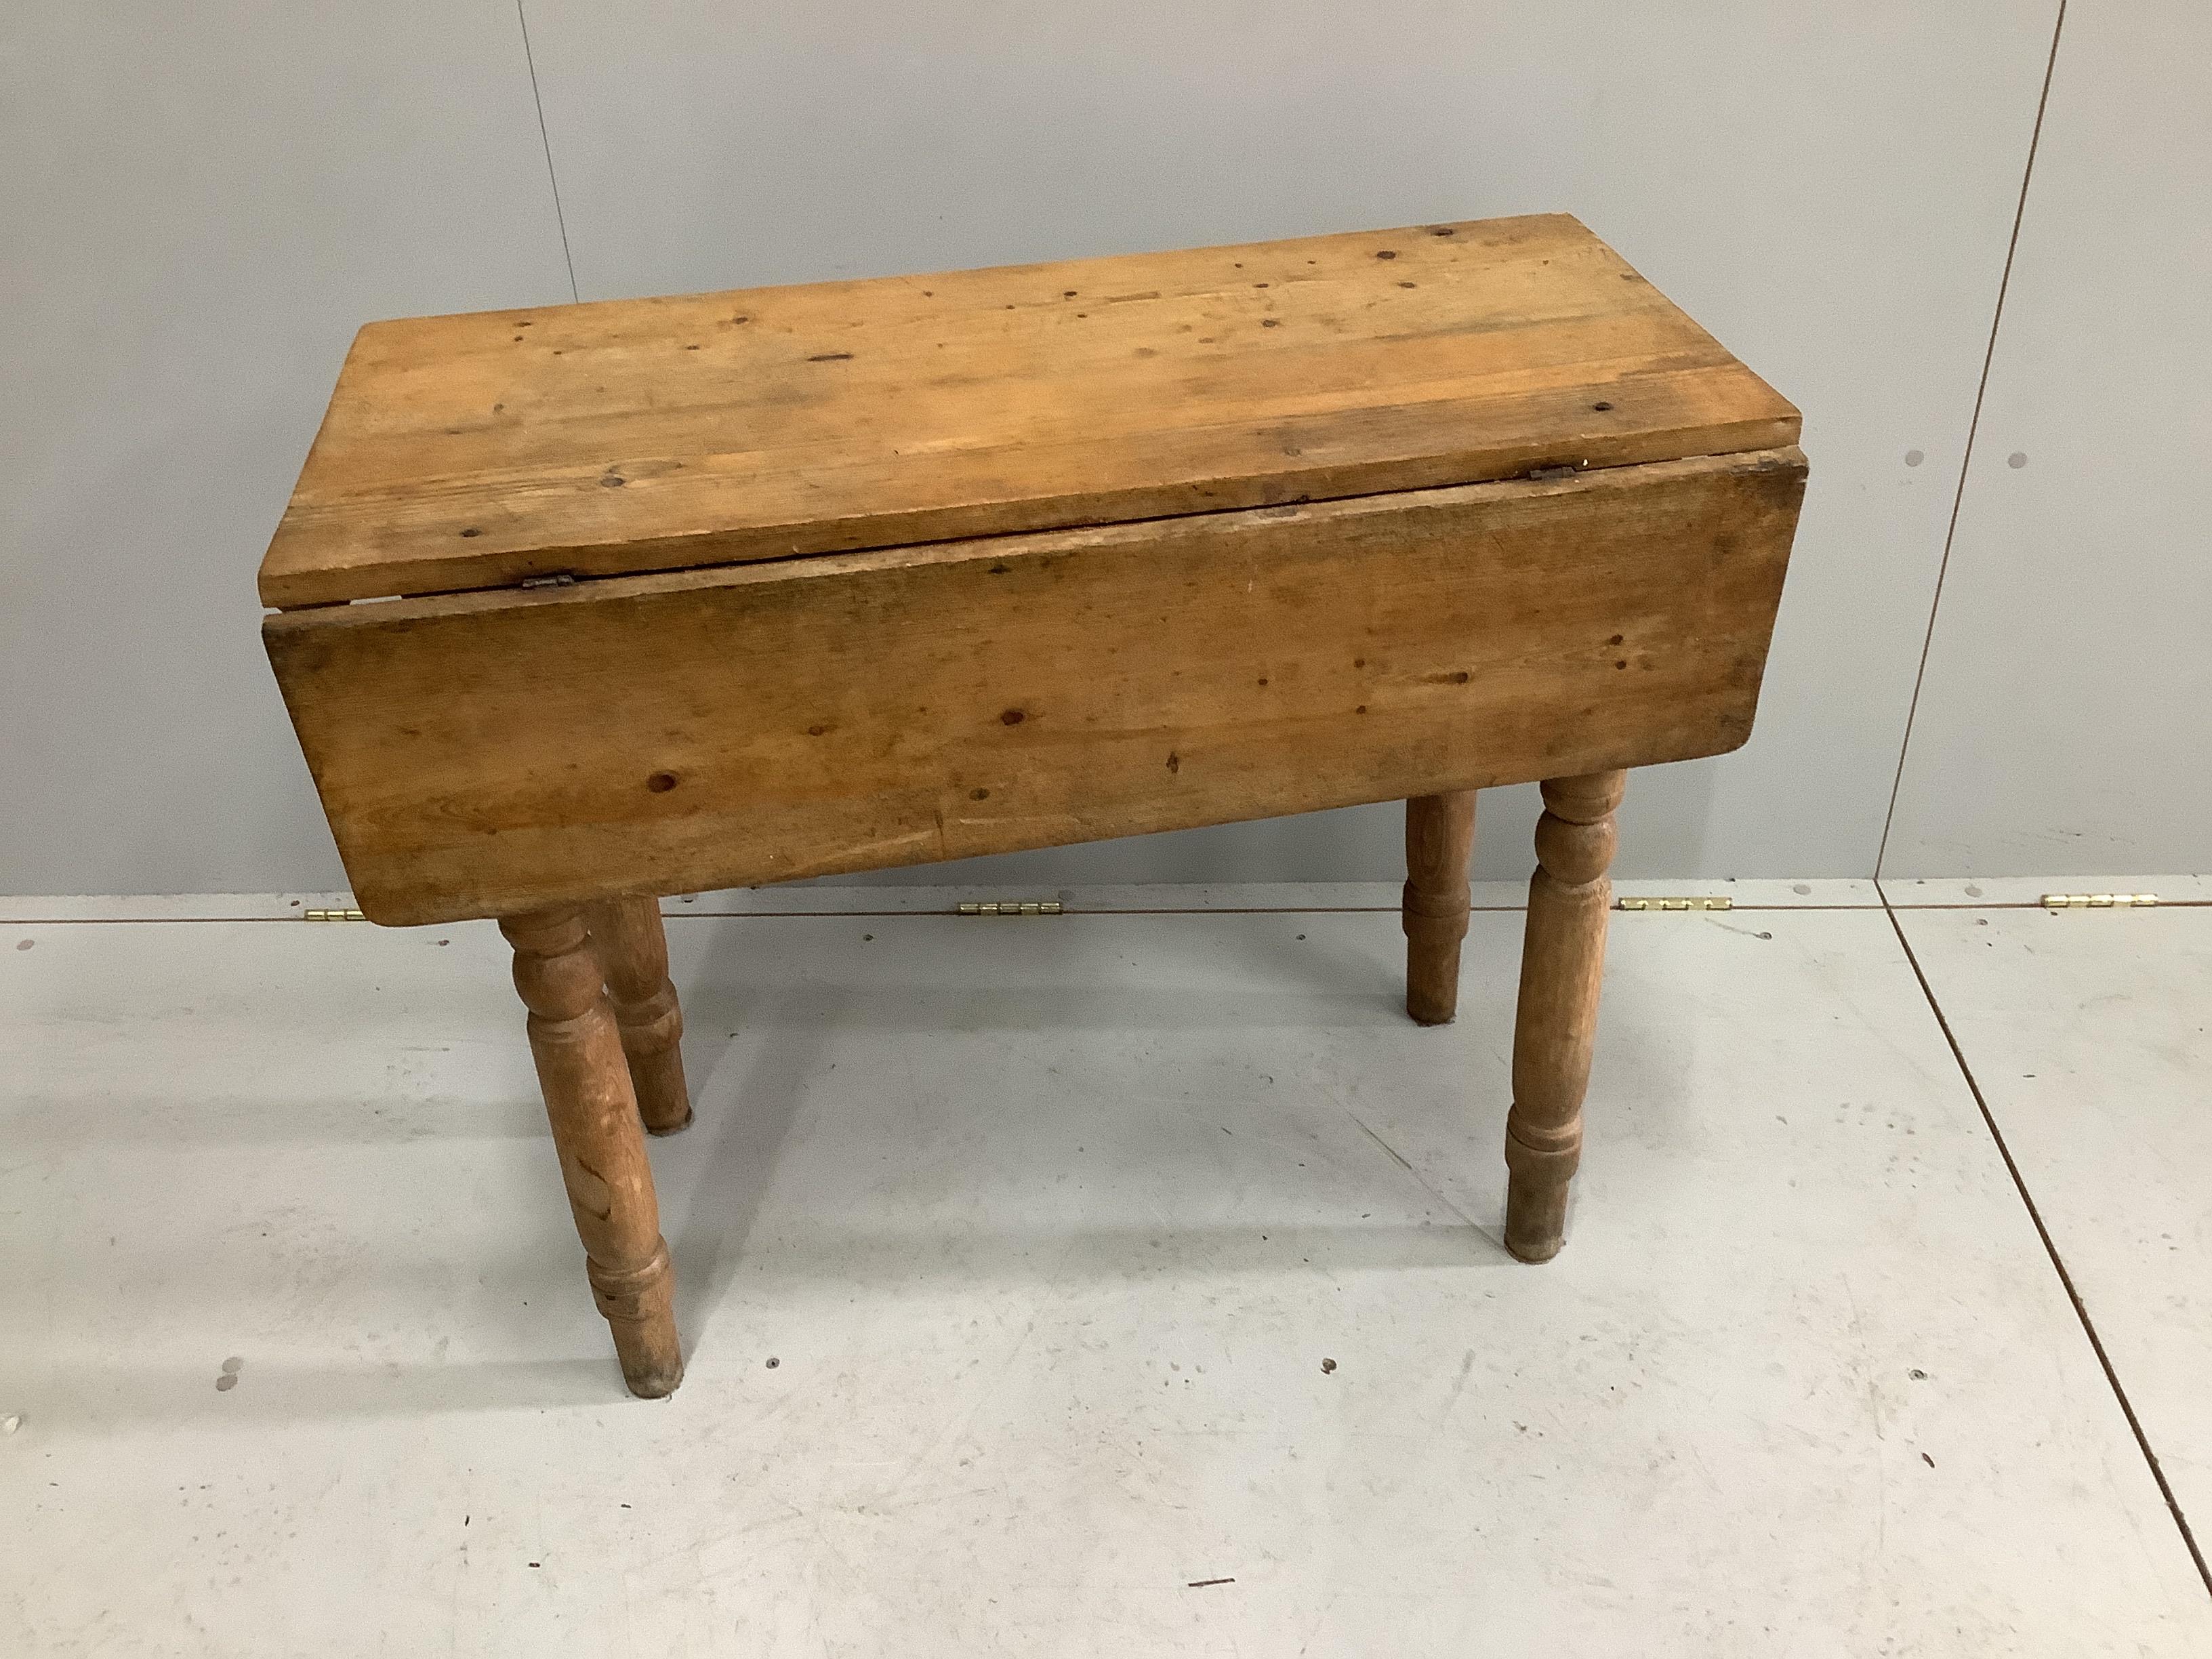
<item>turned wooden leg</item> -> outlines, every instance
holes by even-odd
[[[635,1097],[614,1017],[581,910],[560,907],[502,919],[500,929],[515,950],[514,983],[529,1010],[528,1033],[565,1184],[598,1306],[610,1324],[625,1379],[633,1394],[649,1398],[670,1395],[681,1379],[683,1367],[672,1308],[673,1274],[668,1251],[659,1232],[656,1196]]]
[[[1514,1255],[1531,1263],[1550,1260],[1563,1246],[1569,1185],[1580,1156],[1582,1107],[1590,1068],[1611,892],[1607,872],[1617,841],[1613,814],[1624,793],[1625,773],[1616,770],[1546,781],[1541,787],[1546,809],[1534,834],[1539,864],[1530,884],[1511,1068],[1513,1102],[1508,1119],[1505,1158],[1510,1172],[1504,1243]]]
[[[1407,1006],[1410,1017],[1424,1025],[1449,1023],[1455,1015],[1462,939],[1468,931],[1470,906],[1468,868],[1474,832],[1476,792],[1471,790],[1408,799],[1406,803],[1406,847],[1408,876],[1403,890],[1401,920],[1407,939]]]
[[[680,1046],[684,1024],[677,994],[668,975],[665,936],[657,900],[650,897],[625,897],[592,905],[586,914],[591,935],[601,961],[641,1115],[647,1130],[657,1135],[671,1134],[686,1127],[693,1119]]]

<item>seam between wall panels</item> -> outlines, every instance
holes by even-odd
[[[524,0],[516,0],[518,20],[546,165],[559,234],[573,301],[580,302],[580,296],[550,146],[530,40]]]
[[[2067,0],[2059,0],[2009,238],[1972,410],[1923,638],[1874,870],[1876,880],[1885,876],[1887,851],[1900,793],[1914,725],[1940,610],[1941,601],[1974,452],[1974,448],[2000,328],[2064,23]]]

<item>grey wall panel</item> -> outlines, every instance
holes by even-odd
[[[513,0],[389,0],[365,8],[262,3],[82,5],[14,0],[0,9],[0,887],[21,892],[327,889],[343,881],[259,647],[253,575],[355,329],[374,316],[568,299],[569,288]]]
[[[2212,870],[2212,10],[2187,0],[2125,7],[2110,0],[2074,0],[2067,16],[1883,869],[1891,875],[2126,875]]]
[[[1751,3],[1599,6],[1222,4],[852,6],[794,19],[787,8],[678,0],[623,8],[531,0],[533,44],[586,296],[933,267],[1555,207],[1577,210],[1805,408],[1815,477],[1758,738],[1742,756],[1654,773],[1632,789],[1623,869],[1644,873],[1864,873],[1877,836],[2051,25],[2046,4],[1866,5],[1842,18]],[[353,327],[369,316],[561,300],[568,289],[516,17],[503,0],[410,0],[350,11],[245,1],[94,9],[36,0],[0,12],[0,886],[15,891],[321,887],[340,878],[255,642],[251,577]],[[1365,811],[1024,858],[1045,879],[1389,876],[1398,862],[1395,814]],[[1526,867],[1527,792],[1504,792],[1485,811],[1484,871]]]
[[[922,9],[866,0],[829,9],[664,0],[617,27],[588,0],[527,0],[541,89],[579,281],[586,298],[913,270],[1537,210],[1573,210],[1803,408],[1814,477],[1758,734],[1741,755],[1653,772],[1632,784],[1620,868],[1628,873],[1867,875],[1874,866],[2057,9],[2010,0],[1817,9],[1757,3],[1528,6],[1389,0],[1354,8],[1307,0],[1191,6],[1144,0],[1050,7],[971,0]],[[1366,808],[1343,815],[999,860],[975,873],[1036,881],[1394,877],[1401,858],[1395,812]],[[1494,875],[1525,870],[1531,792],[1505,793],[1487,814],[1478,867]]]

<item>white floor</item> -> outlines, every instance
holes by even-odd
[[[1553,1265],[1519,1267],[1498,1245],[1517,914],[1476,914],[1457,1025],[1423,1031],[1401,1013],[1402,939],[1382,890],[1253,891],[1073,893],[1093,908],[1053,920],[959,920],[908,893],[793,894],[793,916],[727,895],[669,907],[699,1121],[654,1151],[690,1364],[672,1401],[627,1398],[583,1279],[495,931],[298,924],[289,899],[169,904],[150,922],[144,905],[9,900],[0,963],[0,1654],[257,1655],[2197,1655],[2212,1652],[2212,1597],[2121,1400],[2201,1534],[2212,1537],[2212,907],[2049,915],[2006,896],[1896,890],[1898,924],[1867,884],[1741,884],[1733,912],[1618,915],[1571,1243]],[[2034,1204],[2026,1203],[1919,976],[1923,973]],[[2039,1213],[2112,1364],[2109,1376],[2036,1224]]]

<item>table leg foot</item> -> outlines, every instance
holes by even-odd
[[[1408,874],[1401,900],[1401,923],[1407,939],[1407,1009],[1415,1022],[1431,1025],[1449,1023],[1455,1016],[1462,941],[1468,930],[1470,905],[1468,867],[1474,833],[1476,792],[1471,790],[1408,799],[1406,803],[1406,848]]]
[[[587,1261],[587,1273],[598,1307],[607,1320],[627,1385],[633,1394],[642,1398],[661,1398],[673,1393],[682,1380],[684,1366],[673,1312],[673,1271],[666,1248],[664,1243],[642,1266],[627,1271],[605,1267],[594,1261]]]
[[[610,1324],[626,1381],[632,1393],[648,1399],[671,1394],[681,1380],[683,1366],[672,1305],[672,1267],[659,1228],[655,1192],[637,1105],[612,1008],[604,988],[602,966],[580,910],[568,906],[501,919],[501,930],[514,949],[514,981],[529,1012],[528,1034],[572,1213],[587,1256],[587,1273],[599,1308]]]
[[[665,928],[657,900],[648,897],[623,897],[590,906],[587,922],[603,967],[641,1115],[649,1133],[668,1135],[688,1127],[693,1116],[680,1046],[684,1024],[677,994],[668,974]]]
[[[1611,888],[1607,874],[1617,840],[1613,815],[1624,792],[1626,774],[1617,770],[1545,781],[1541,787],[1546,808],[1534,836],[1539,865],[1530,884],[1512,1060],[1513,1102],[1508,1121],[1505,1156],[1510,1172],[1504,1243],[1522,1261],[1539,1263],[1555,1256],[1564,1244],[1568,1195],[1582,1141],[1581,1110],[1587,1088],[1595,1036]]]

